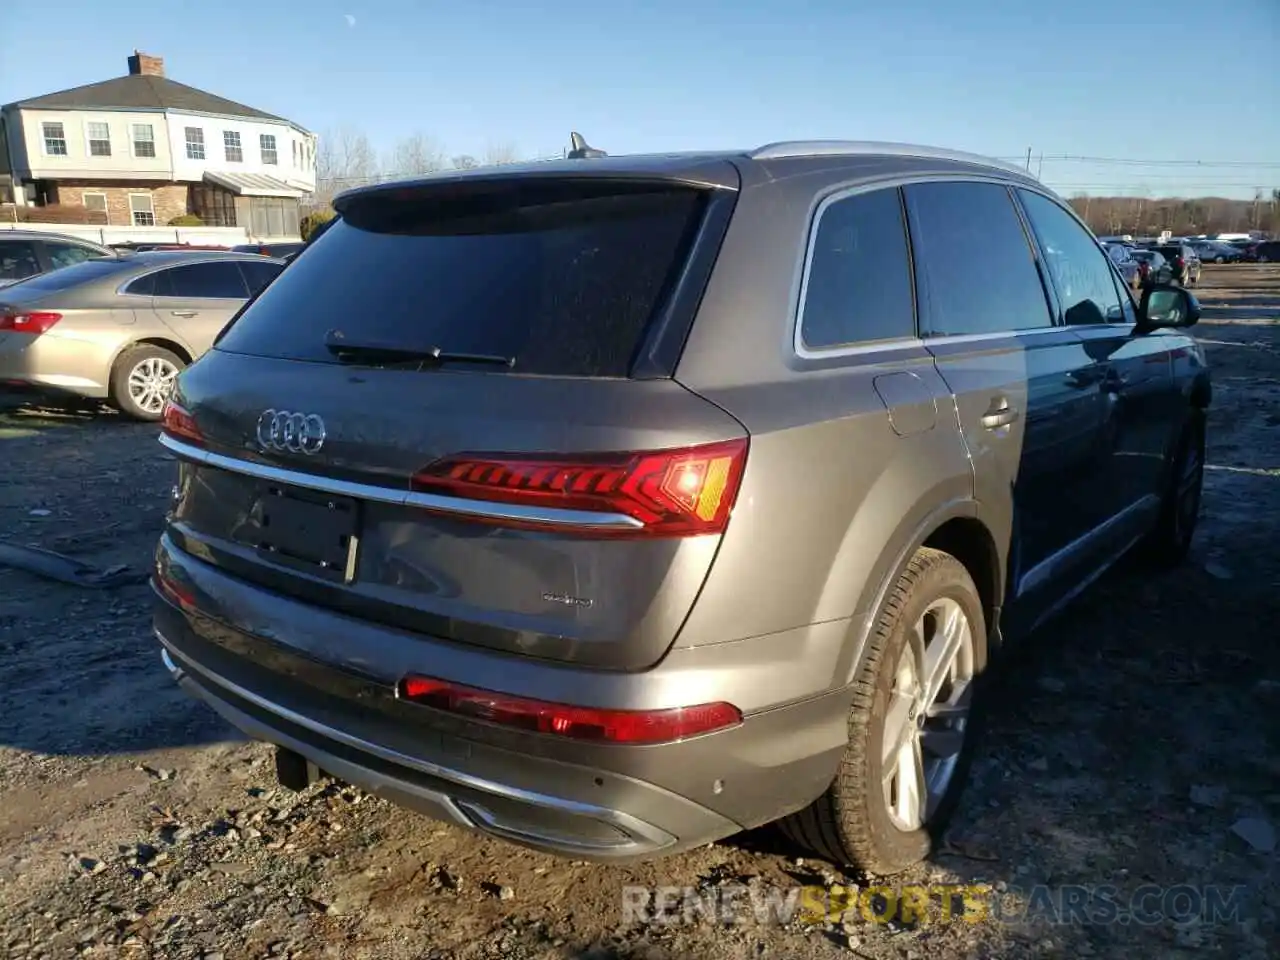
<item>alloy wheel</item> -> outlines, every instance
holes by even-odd
[[[902,831],[914,831],[926,824],[947,792],[958,764],[971,709],[975,671],[973,631],[961,604],[949,598],[940,598],[930,605],[912,629],[895,671],[890,702],[885,718],[882,745],[882,783],[885,802],[892,822]]]
[[[138,363],[130,372],[127,383],[128,394],[132,402],[141,410],[149,414],[160,414],[170,394],[179,371],[173,363],[163,357],[149,357]]]

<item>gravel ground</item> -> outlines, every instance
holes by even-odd
[[[927,864],[894,883],[976,883],[990,886],[1002,916],[909,924],[871,922],[852,913],[842,925],[770,920],[661,922],[623,921],[623,888],[631,885],[691,887],[716,895],[742,884],[758,895],[776,885],[868,882],[798,855],[768,828],[654,864],[623,868],[561,861],[430,822],[339,784],[319,784],[298,795],[274,786],[269,748],[244,741],[170,684],[148,632],[149,591],[142,584],[96,591],[47,582],[13,570],[0,575],[0,955],[11,958],[85,956],[158,957],[550,958],[921,957],[1108,957],[1217,955],[1252,960],[1280,956],[1280,854],[1280,647],[1262,625],[1280,620],[1280,556],[1272,542],[1280,491],[1280,269],[1206,266],[1199,328],[1216,377],[1203,520],[1191,562],[1173,574],[1118,571],[1006,661],[974,780],[944,848]],[[154,443],[155,429],[124,423],[110,414],[12,408],[0,415],[0,535],[76,555],[96,565],[146,569],[168,495],[174,465]],[[1038,885],[1111,886],[1119,903],[1147,885],[1192,885],[1182,900],[1156,897],[1145,905],[1175,912],[1160,922],[1016,923],[1010,919]],[[1196,921],[1186,905],[1208,886],[1241,887],[1230,922]]]

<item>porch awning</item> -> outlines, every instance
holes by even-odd
[[[299,198],[304,196],[304,192],[266,175],[245,173],[231,173],[206,171],[203,179],[237,195],[256,197],[280,197]]]

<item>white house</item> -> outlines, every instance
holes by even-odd
[[[87,221],[111,225],[160,226],[183,214],[194,214],[209,226],[240,226],[261,239],[298,236],[298,199],[315,190],[316,136],[298,124],[166,78],[162,59],[134,51],[125,76],[8,104],[0,108],[0,201],[85,209]]]

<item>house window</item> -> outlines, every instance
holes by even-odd
[[[129,198],[129,204],[133,226],[154,226],[156,222],[151,194],[147,193],[130,193]]]
[[[61,122],[43,122],[42,127],[45,154],[51,156],[67,156],[68,152],[64,126]]]
[[[226,162],[243,162],[243,153],[240,133],[235,131],[224,131],[223,135]]]
[[[91,122],[86,123],[86,131],[90,156],[103,157],[110,157],[112,153],[111,149],[109,124],[105,122]]]
[[[131,124],[131,135],[133,147],[133,155],[138,158],[154,158],[156,154],[153,126],[149,124]]]
[[[263,134],[260,137],[260,146],[262,161],[263,164],[275,165],[278,164],[278,157],[276,141],[276,136]]]
[[[102,219],[101,222],[108,223],[108,214],[107,197],[105,193],[99,192],[86,192],[82,194],[82,204],[85,210],[95,214],[100,214]],[[93,219],[97,220],[97,216]]]
[[[185,137],[186,157],[191,160],[206,160],[205,145],[202,127],[185,127]]]

